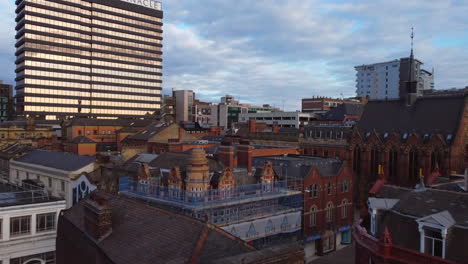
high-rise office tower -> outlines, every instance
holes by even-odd
[[[19,115],[32,116],[49,119],[56,119],[75,116],[84,116],[104,118],[129,117],[141,117],[148,113],[152,114],[160,108],[161,102],[162,62],[162,21],[163,15],[160,2],[152,0],[17,0],[16,71],[17,110]]]

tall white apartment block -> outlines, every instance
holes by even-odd
[[[407,64],[407,58],[379,63],[357,66],[355,67],[356,71],[356,88],[357,97],[366,97],[372,100],[385,100],[400,99],[400,85],[409,79]],[[422,95],[422,90],[433,88],[433,74],[420,68],[423,63],[415,58],[415,79],[418,80],[418,95]]]

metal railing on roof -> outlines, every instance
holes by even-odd
[[[119,180],[119,192],[125,192],[145,198],[170,202],[185,206],[195,207],[200,206],[206,206],[233,202],[237,202],[242,200],[255,199],[283,196],[287,195],[289,193],[287,181],[283,181],[240,186],[222,189],[212,189],[205,191],[188,191],[180,189],[148,184],[132,181],[126,177]]]
[[[38,186],[25,183],[23,182],[21,186],[8,183],[0,182],[0,206],[7,206],[19,204],[25,204],[41,202],[49,201],[49,196],[47,192],[42,188]]]

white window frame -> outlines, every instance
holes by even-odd
[[[375,209],[370,209],[370,217],[371,215],[370,222],[370,230],[371,234],[375,236],[376,235],[377,225],[376,219],[377,214],[377,210]]]
[[[428,223],[424,223],[420,222],[419,224],[418,222],[418,229],[420,233],[420,252],[425,254],[425,238],[430,238],[434,240],[441,240],[436,238],[431,237],[427,237],[425,234],[424,227],[428,227],[433,229],[440,230],[442,237],[442,259],[446,259],[446,241],[447,229],[442,226]],[[434,250],[434,249],[435,248],[431,249]]]

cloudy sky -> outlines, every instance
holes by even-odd
[[[230,93],[244,102],[259,104],[267,103],[290,110],[300,109],[300,98],[316,95],[339,97],[355,95],[355,72],[353,66],[396,59],[408,55],[410,47],[410,27],[415,27],[415,56],[424,62],[426,70],[435,67],[436,89],[468,86],[468,0],[368,0],[362,1],[340,0],[254,0],[168,0],[163,2],[164,16],[164,94],[172,88],[194,90],[201,99],[218,101],[220,96]],[[14,77],[14,0],[0,0],[0,78],[12,84]]]

